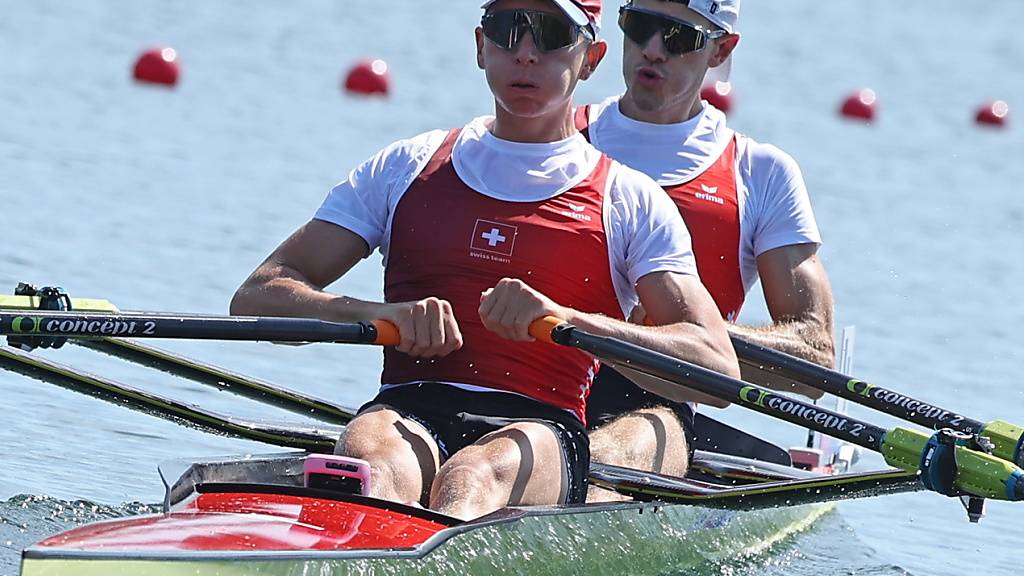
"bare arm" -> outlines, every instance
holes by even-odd
[[[230,305],[230,314],[317,318],[335,321],[356,321],[373,319],[373,309],[369,303],[324,292],[324,288],[350,270],[368,251],[368,246],[362,238],[347,229],[322,221],[312,220],[297,230],[260,264],[235,293]]]
[[[758,270],[768,308],[773,320],[771,326],[752,326],[730,325],[730,332],[754,343],[829,367],[833,367],[835,356],[833,337],[833,297],[827,274],[817,255],[817,244],[800,244],[781,247],[761,254],[757,260]],[[779,378],[752,365],[741,363],[744,379],[780,390],[797,392],[816,399],[823,394],[819,391]]]
[[[402,341],[395,349],[409,354],[422,357],[443,356],[461,347],[462,338],[449,302],[435,298],[428,298],[416,302],[390,303],[369,302],[325,292],[324,288],[349,271],[368,251],[368,245],[360,236],[342,227],[313,219],[290,236],[255,270],[236,292],[231,302],[230,313],[238,315],[262,315],[292,317],[310,317],[342,322],[365,321],[380,319],[392,321],[398,328]]]
[[[664,274],[653,274],[641,279],[637,287],[646,316],[645,322],[653,326],[656,334],[671,333],[673,338],[662,340],[662,347],[655,342],[631,341],[736,378],[740,377],[734,350],[726,332],[722,331],[726,324],[721,318],[716,305],[704,286],[695,277]],[[721,408],[728,406],[728,402],[631,370],[627,366],[617,365],[618,369],[640,386],[651,392],[679,402],[690,401]],[[630,330],[637,330],[637,324],[623,323]]]

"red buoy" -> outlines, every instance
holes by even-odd
[[[387,63],[380,59],[367,59],[359,62],[349,70],[344,83],[344,87],[346,91],[353,94],[387,96],[390,88],[390,77]]]
[[[976,123],[980,125],[1003,128],[1008,121],[1009,107],[1005,101],[997,100],[986,104],[979,108],[976,114]]]
[[[869,123],[875,119],[877,108],[877,97],[875,92],[870,89],[862,89],[846,98],[841,107],[840,112],[843,117],[859,120]]]
[[[136,81],[140,82],[170,86],[175,86],[179,79],[180,71],[177,53],[173,48],[167,47],[149,49],[139,57],[134,67],[133,75]]]
[[[729,113],[733,105],[732,92],[732,85],[728,82],[717,81],[706,86],[701,90],[700,97],[716,108],[727,114]]]

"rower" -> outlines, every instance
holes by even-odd
[[[633,0],[621,8],[618,23],[625,36],[623,52],[626,93],[577,110],[577,124],[596,147],[614,158],[651,176],[669,192],[692,235],[699,274],[734,336],[827,366],[833,365],[833,299],[827,275],[816,253],[821,240],[800,170],[792,158],[774,146],[762,144],[729,128],[724,114],[699,97],[701,85],[709,70],[726,63],[741,39],[736,30],[740,0]],[[692,403],[672,402],[645,391],[607,366],[598,375],[587,407],[594,461],[682,476],[686,470],[694,416]],[[748,291],[759,278],[773,323],[767,326],[746,326],[735,323]],[[818,398],[822,393],[809,387],[775,379],[744,364],[744,379]],[[685,399],[720,406],[725,402],[694,393]],[[642,310],[633,319],[642,322]]]
[[[584,426],[586,396],[598,364],[584,352],[534,342],[527,329],[534,319],[552,314],[589,330],[673,354],[729,375],[740,374],[724,322],[697,277],[688,234],[669,197],[653,181],[598,152],[575,130],[571,97],[577,83],[591,77],[608,46],[597,38],[601,0],[491,0],[475,33],[478,65],[484,71],[495,102],[495,116],[475,119],[460,129],[431,131],[390,145],[351,172],[328,196],[314,217],[277,248],[240,287],[232,302],[231,313],[313,317],[342,321],[388,320],[398,326],[402,344],[386,350],[379,394],[364,405],[338,441],[336,453],[368,461],[371,469],[370,495],[402,502],[417,502],[459,519],[476,517],[507,505],[536,505],[581,502],[585,496],[590,451]],[[378,247],[384,256],[384,304],[325,293],[324,289]],[[659,328],[626,323],[625,316],[639,301]]]

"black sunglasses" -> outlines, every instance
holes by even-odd
[[[581,34],[588,38],[593,38],[588,29],[574,24],[557,14],[523,9],[491,11],[483,16],[481,24],[484,35],[491,41],[503,49],[512,50],[528,32],[532,35],[535,46],[542,52],[548,52],[572,46],[577,43]]]
[[[722,30],[710,31],[701,26],[657,12],[633,6],[627,5],[620,8],[618,23],[626,37],[639,46],[644,46],[655,34],[660,32],[664,46],[669,53],[677,56],[702,50],[709,41],[729,34]]]

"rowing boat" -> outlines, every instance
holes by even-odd
[[[163,513],[91,524],[49,538],[23,551],[22,575],[165,574],[519,574],[527,565],[531,574],[616,573],[690,569],[711,562],[753,554],[806,527],[832,508],[831,501],[845,491],[886,491],[915,489],[917,480],[906,475],[850,474],[830,477],[828,469],[807,471],[711,453],[698,453],[690,479],[674,479],[597,465],[591,473],[600,485],[637,486],[636,495],[648,494],[649,501],[568,506],[509,507],[466,523],[428,510],[351,494],[302,486],[302,452],[191,463],[175,478],[175,466],[161,466],[161,475],[168,480]],[[672,495],[673,504],[650,494]]]
[[[678,382],[841,439],[826,449],[798,449],[795,467],[786,451],[749,437],[743,443],[698,437],[698,449],[687,478],[674,478],[593,463],[589,476],[592,484],[633,497],[633,501],[569,506],[508,507],[475,520],[461,521],[431,511],[344,492],[304,486],[302,472],[306,452],[173,463],[160,468],[166,489],[163,513],[94,523],[46,539],[23,551],[22,574],[260,574],[465,573],[518,574],[524,569],[541,574],[681,571],[759,551],[816,521],[838,500],[925,489],[963,497],[972,520],[978,520],[983,497],[1024,500],[1024,473],[1017,467],[1024,430],[1002,422],[985,429],[1000,434],[994,452],[983,437],[954,437],[950,430],[931,437],[899,427],[888,431],[819,407],[804,404],[613,339],[595,337],[555,321],[542,325],[559,344],[577,346],[611,363],[625,364],[656,377]],[[123,336],[378,343],[386,327],[301,320],[123,314],[104,301],[87,301],[89,306],[115,314],[100,315],[23,311],[40,307],[40,301],[0,299],[0,308],[21,308],[16,314],[0,314],[0,333],[14,335],[23,346],[34,338],[70,338],[104,352],[208,383],[254,398],[342,425],[352,414],[344,408],[134,342],[108,337],[109,331],[124,331]],[[93,376],[10,347],[0,346],[0,366],[215,432],[316,452],[330,449],[338,428],[311,429],[242,421]],[[861,473],[849,472],[854,444],[881,452],[895,468]]]

